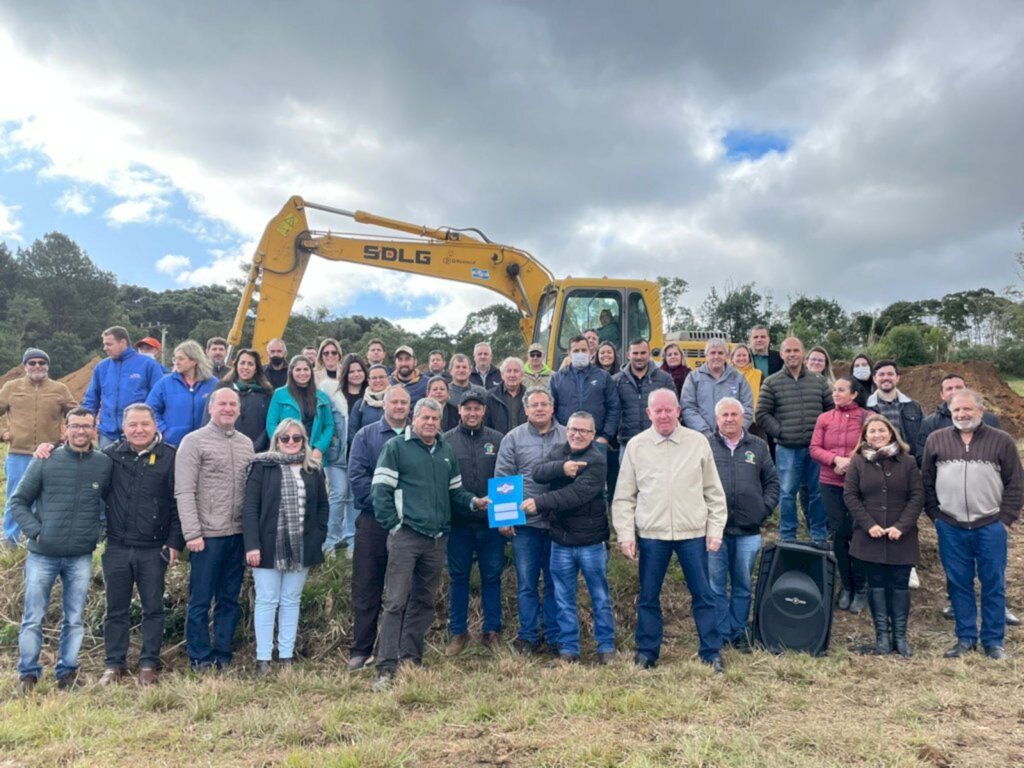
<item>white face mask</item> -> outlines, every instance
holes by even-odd
[[[869,366],[855,366],[852,371],[854,377],[860,381],[866,381],[870,378],[871,370]]]
[[[585,352],[573,352],[571,355],[571,363],[573,367],[581,369],[587,367],[590,362],[589,354]]]

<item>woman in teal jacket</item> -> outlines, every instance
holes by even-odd
[[[267,432],[272,435],[281,421],[286,418],[292,418],[302,422],[310,438],[309,443],[316,461],[321,463],[330,446],[335,429],[330,400],[326,394],[318,390],[314,382],[312,369],[307,359],[302,355],[296,355],[290,361],[286,385],[277,389],[271,399],[267,416]]]

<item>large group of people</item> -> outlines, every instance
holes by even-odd
[[[302,593],[309,571],[344,550],[351,560],[352,636],[347,667],[376,669],[375,690],[387,690],[401,664],[421,665],[443,571],[449,570],[449,658],[469,646],[470,576],[477,562],[483,620],[479,642],[492,652],[503,645],[502,576],[509,544],[516,577],[517,631],[510,648],[523,655],[550,653],[563,665],[582,657],[577,592],[580,576],[589,592],[596,660],[605,665],[616,659],[615,621],[607,575],[612,532],[622,555],[639,564],[634,664],[655,667],[663,644],[662,590],[673,553],[686,579],[702,662],[722,673],[724,647],[749,652],[753,575],[764,523],[779,507],[779,538],[796,542],[804,512],[807,543],[833,552],[840,586],[836,607],[854,613],[869,608],[876,637],[864,653],[912,656],[907,630],[922,511],[935,523],[956,637],[947,658],[981,648],[990,659],[1004,659],[1005,625],[1016,621],[1005,604],[1006,537],[1024,502],[1024,472],[1013,441],[959,375],[942,379],[942,403],[932,415],[899,390],[899,363],[857,355],[850,376],[835,377],[827,350],[788,337],[775,352],[767,328],[753,328],[746,344],[709,339],[701,366],[691,369],[679,344],[667,344],[658,367],[644,338],[628,343],[621,365],[609,320],[568,341],[567,360],[554,370],[538,343],[496,365],[489,343],[477,343],[471,355],[431,352],[422,368],[412,347],[401,345],[389,361],[383,341],[372,339],[361,356],[329,338],[289,359],[284,341],[274,338],[264,350],[230,350],[223,338],[179,343],[169,373],[158,361],[160,343],[148,336],[133,346],[125,328],[111,326],[101,336],[107,358],[96,366],[81,406],[65,386],[48,378],[48,353],[31,347],[23,355],[25,374],[0,388],[0,415],[7,415],[7,502],[3,523],[4,544],[28,548],[18,668],[20,693],[27,696],[41,676],[42,627],[54,583],[62,581],[63,618],[56,669],[58,689],[75,687],[93,552],[101,540],[106,599],[104,685],[127,678],[131,598],[136,588],[143,611],[137,682],[148,686],[160,681],[165,571],[188,549],[187,656],[195,672],[231,667],[245,567],[254,580],[255,675],[293,663]],[[488,513],[493,479],[522,479],[521,525],[502,525]],[[979,629],[975,579],[981,584]]]

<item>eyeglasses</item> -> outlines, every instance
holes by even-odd
[[[299,435],[291,435],[285,434],[278,437],[278,442],[285,444],[292,443],[301,444],[304,442],[305,438]]]
[[[543,353],[539,351],[531,351],[533,352],[529,352],[529,357],[533,358],[536,357],[543,357]]]
[[[325,349],[322,353],[322,357],[340,357],[340,353],[338,351],[330,349]]]
[[[67,431],[88,431],[93,429],[95,425],[89,424],[67,424]]]
[[[45,367],[49,365],[46,361],[39,359],[31,360],[25,363],[25,367]]]
[[[594,433],[595,430],[589,429],[571,427],[566,430],[568,434],[583,436]]]

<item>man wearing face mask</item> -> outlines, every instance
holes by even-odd
[[[940,556],[946,575],[956,621],[956,643],[946,651],[945,658],[956,658],[976,649],[979,637],[975,591],[975,573],[981,585],[981,624],[980,639],[986,656],[994,661],[1007,658],[1003,646],[1005,631],[1005,577],[1009,528],[1019,516],[1024,498],[1024,470],[1013,439],[1008,434],[983,423],[984,401],[978,393],[965,389],[953,394],[949,403],[954,425],[930,434],[924,448],[922,476],[925,490],[925,511],[935,524],[938,536]]]
[[[264,369],[267,379],[275,390],[286,385],[288,372],[287,357],[287,349],[285,343],[282,339],[272,339],[267,345],[268,364]]]
[[[592,364],[587,340],[583,335],[571,338],[569,344],[571,365],[553,374],[550,385],[556,421],[564,426],[572,414],[578,411],[585,411],[593,416],[597,433],[596,441],[605,451],[609,441],[615,437],[619,426],[621,406],[616,386],[607,372]]]

